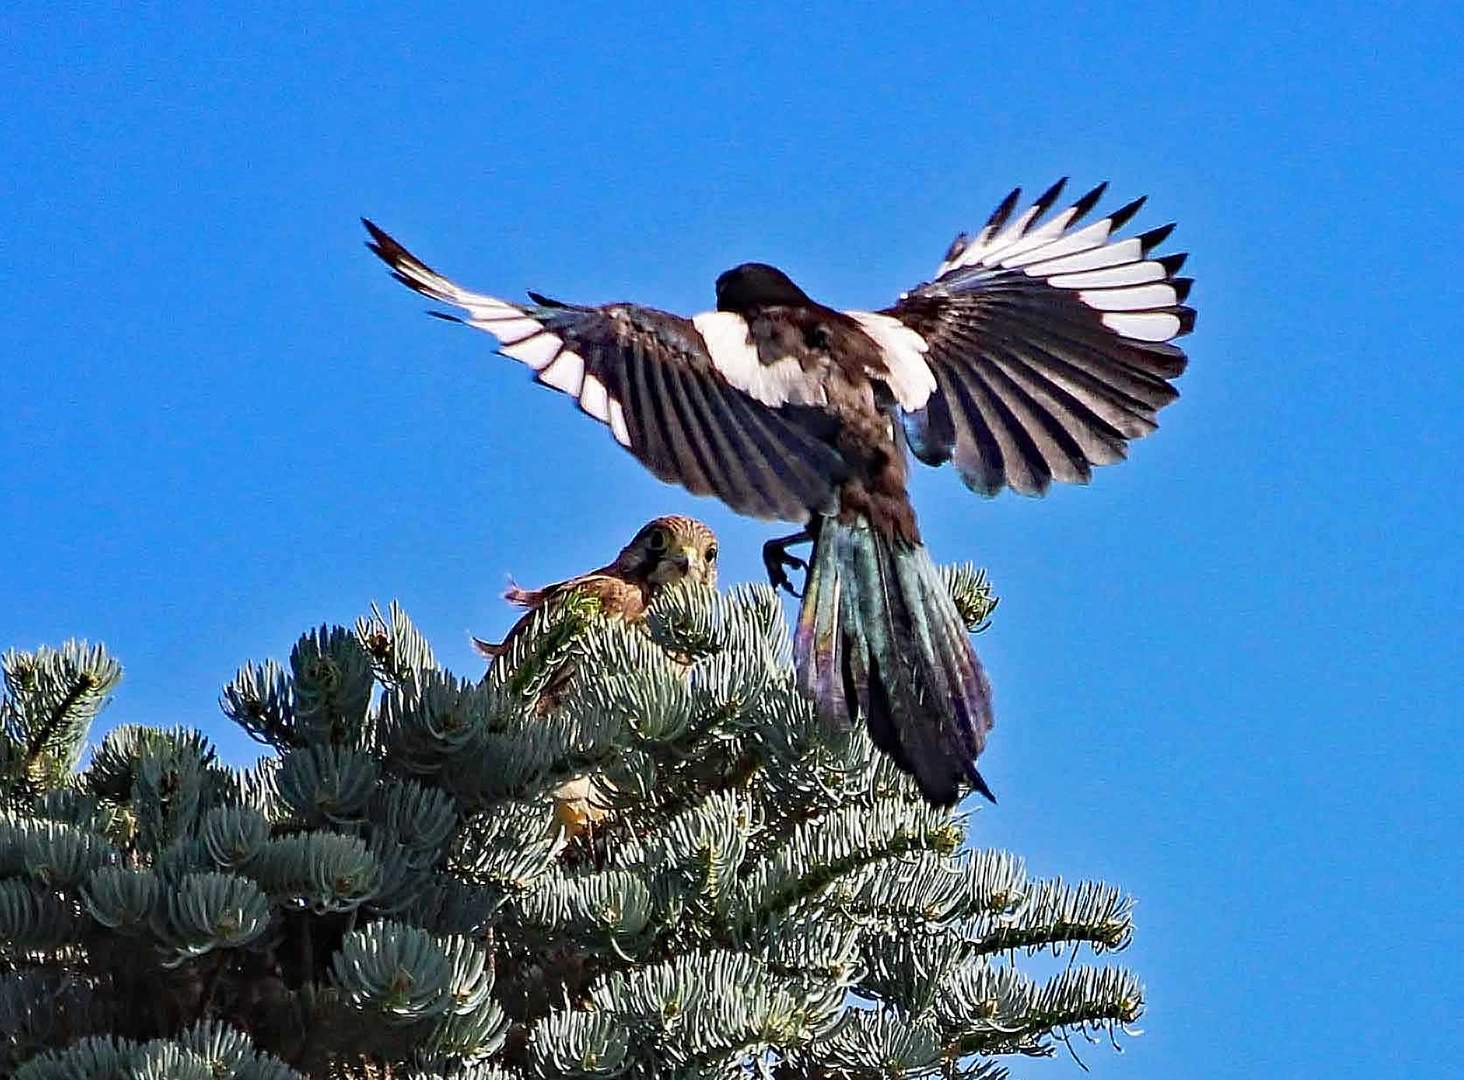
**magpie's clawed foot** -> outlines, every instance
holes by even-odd
[[[808,571],[808,562],[789,553],[788,548],[796,544],[812,542],[812,538],[806,530],[799,533],[766,542],[763,547],[763,559],[770,584],[776,589],[786,590],[790,595],[801,599],[803,592],[795,589],[787,573],[788,569]]]

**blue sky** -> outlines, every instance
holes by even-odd
[[[217,15],[208,4],[145,15],[12,3],[0,17],[0,248],[9,271],[0,298],[0,646],[105,639],[128,668],[109,720],[203,726],[237,759],[254,750],[220,720],[215,695],[245,658],[284,657],[299,631],[399,597],[452,667],[475,670],[465,634],[502,630],[512,615],[497,597],[509,574],[533,584],[602,562],[647,517],[673,510],[701,515],[723,535],[724,580],[758,577],[757,546],[771,529],[655,482],[565,401],[534,385],[481,336],[430,320],[363,249],[356,216],[367,213],[465,283],[511,296],[528,287],[584,302],[631,298],[686,312],[707,308],[717,272],[749,258],[775,262],[830,304],[874,308],[930,274],[953,233],[979,223],[1010,186],[1112,179],[1115,200],[1150,193],[1140,226],[1177,220],[1200,317],[1181,399],[1125,463],[1042,500],[972,497],[949,472],[922,474],[915,495],[936,558],[984,563],[1005,600],[980,646],[996,684],[1000,723],[982,767],[1003,801],[976,821],[976,841],[1022,852],[1035,872],[1114,879],[1141,898],[1131,963],[1150,986],[1146,1033],[1119,1058],[1100,1045],[1083,1053],[1096,1077],[1451,1076],[1460,1057],[1461,723],[1460,272],[1464,19],[1455,5],[1269,4],[1126,4],[1111,11],[1013,5],[756,7],[693,16],[622,3],[533,7],[356,5],[352,15]],[[1018,1076],[1075,1075],[1071,1062],[1016,1062]]]

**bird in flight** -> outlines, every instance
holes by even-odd
[[[661,516],[643,525],[612,562],[600,568],[537,589],[509,588],[504,595],[511,604],[529,609],[498,644],[474,637],[473,646],[492,662],[511,651],[515,639],[524,633],[539,610],[577,599],[590,599],[601,615],[631,623],[643,622],[648,608],[662,590],[684,580],[715,589],[717,580],[718,543],[714,532],[704,523],[682,515]],[[552,792],[556,819],[572,839],[591,829],[608,815],[607,782],[587,774],[568,779]],[[573,675],[573,662],[566,662],[548,677],[534,705],[542,713],[557,707]]]
[[[792,590],[787,568],[807,569],[794,641],[798,683],[824,719],[843,722],[862,714],[875,744],[914,777],[929,802],[951,806],[967,786],[994,798],[975,765],[993,721],[990,687],[961,618],[924,545],[907,489],[909,457],[931,465],[952,463],[969,489],[1041,494],[1055,481],[1087,483],[1093,467],[1123,459],[1129,441],[1155,430],[1157,410],[1178,396],[1172,384],[1187,358],[1171,341],[1193,329],[1195,311],[1184,304],[1192,281],[1176,276],[1185,254],[1155,254],[1173,226],[1118,238],[1145,200],[1139,199],[1084,225],[1107,189],[1102,184],[1060,210],[1061,180],[1020,211],[1020,188],[1007,196],[976,235],[958,235],[933,276],[881,310],[837,310],[812,299],[779,268],[743,263],[716,279],[716,309],[688,318],[632,303],[575,305],[532,292],[522,305],[467,290],[440,275],[368,220],[369,246],[407,287],[462,312],[453,318],[497,337],[501,353],[530,367],[538,381],[567,394],[660,479],[717,497],[739,513],[803,526],[763,548],[771,581]],[[806,564],[787,549],[812,542]]]

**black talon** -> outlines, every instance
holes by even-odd
[[[770,584],[776,589],[786,590],[791,596],[802,599],[802,591],[796,590],[786,572],[788,568],[808,571],[808,563],[802,559],[790,554],[787,549],[796,544],[812,542],[813,538],[807,529],[789,536],[768,541],[763,546],[763,559]]]
[[[807,564],[798,558],[785,554],[781,557],[767,562],[769,581],[775,589],[781,589],[787,591],[791,596],[801,599],[803,595],[802,590],[796,589],[785,571],[785,567],[787,568],[807,570]]]

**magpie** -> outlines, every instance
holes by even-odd
[[[993,724],[990,686],[967,629],[924,544],[906,488],[910,457],[932,466],[950,462],[970,489],[988,497],[1004,489],[1039,496],[1055,481],[1086,483],[1094,466],[1121,460],[1130,441],[1155,430],[1157,411],[1172,400],[1187,357],[1172,341],[1194,328],[1189,279],[1176,276],[1187,255],[1155,253],[1174,226],[1117,237],[1146,201],[1142,197],[1084,226],[1107,189],[1104,183],[1058,211],[1063,179],[1019,212],[1021,189],[1010,192],[976,235],[957,235],[933,276],[881,310],[837,310],[814,300],[777,267],[751,261],[717,278],[715,309],[688,318],[628,302],[581,306],[529,291],[527,304],[470,292],[437,273],[368,219],[369,247],[404,285],[461,313],[445,316],[496,336],[501,353],[530,367],[539,382],[567,394],[659,479],[719,498],[739,513],[803,526],[763,548],[771,582],[794,592],[786,570],[806,570],[794,640],[797,682],[825,722],[847,723],[862,715],[874,743],[914,778],[928,802],[949,807],[970,788],[995,801],[975,764]],[[811,542],[806,563],[787,549]]]

